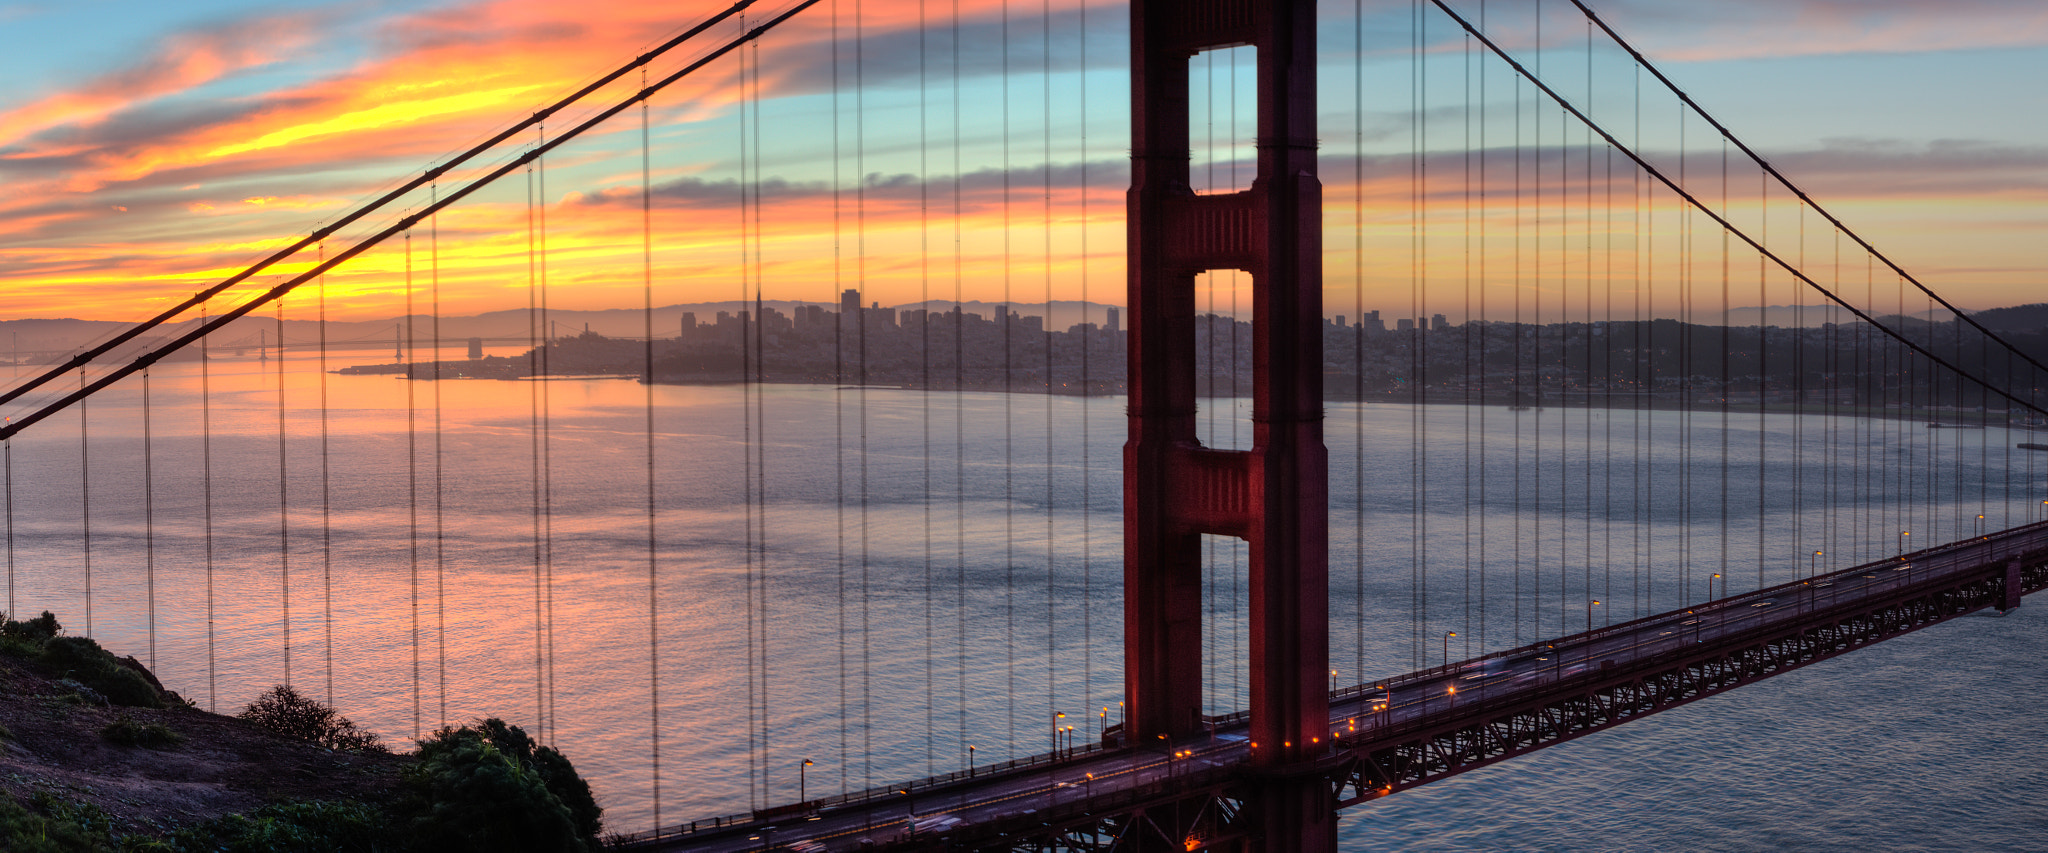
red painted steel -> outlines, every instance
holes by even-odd
[[[1240,536],[1250,542],[1250,661],[1252,761],[1268,780],[1259,807],[1276,849],[1334,849],[1333,814],[1319,760],[1327,755],[1327,454],[1322,439],[1321,334],[1321,187],[1316,170],[1314,4],[1309,0],[1134,0],[1133,5],[1133,183],[1129,193],[1129,436],[1125,449],[1126,645],[1130,736],[1136,744],[1165,744],[1199,730],[1202,692],[1200,534]],[[1201,271],[1239,269],[1251,276],[1253,313],[1253,447],[1245,452],[1204,449],[1196,438],[1195,279]],[[1201,50],[1250,44],[1257,52],[1257,172],[1249,190],[1197,197],[1189,188],[1189,60]]]

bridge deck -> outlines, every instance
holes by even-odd
[[[2018,558],[2025,569],[2019,592],[2034,592],[2048,584],[2048,521],[1665,613],[1338,691],[1331,698],[1331,758],[1313,771],[1330,777],[1338,805],[1350,805],[1548,746],[1977,610],[2007,605],[2008,562]],[[689,851],[915,849],[980,849],[1038,838],[1125,837],[1127,826],[1177,826],[1203,849],[1228,847],[1243,834],[1233,788],[1246,770],[1249,748],[1245,714],[1215,719],[1212,733],[1182,742],[1083,748],[858,794],[671,827],[637,836],[632,849]]]

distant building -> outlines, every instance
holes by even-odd
[[[848,317],[855,316],[860,310],[861,293],[856,289],[847,289],[842,293],[841,308],[841,315]]]
[[[894,329],[897,323],[896,312],[892,309],[886,309],[881,307],[878,302],[874,302],[864,315],[864,322],[872,329]]]
[[[1415,330],[1415,320],[1407,318],[1401,318],[1396,320],[1396,332],[1411,332]]]
[[[1431,321],[1431,329],[1435,331],[1446,331],[1451,327],[1448,321],[1445,314],[1438,313],[1432,316]]]

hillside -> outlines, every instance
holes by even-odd
[[[408,754],[395,755],[333,710],[284,686],[265,691],[240,717],[198,711],[131,657],[116,657],[88,637],[70,636],[48,612],[37,619],[0,621],[0,851],[28,853],[92,853],[145,850],[179,853],[266,853],[283,850],[388,853],[594,853],[601,849],[602,809],[566,757],[495,718],[437,731]]]
[[[63,679],[43,665],[11,653],[0,655],[0,789],[19,803],[46,815],[53,811],[104,815],[113,834],[153,833],[234,813],[248,813],[266,804],[295,799],[350,799],[382,801],[394,790],[406,757],[376,752],[340,752],[282,738],[241,719],[190,708],[168,691],[164,708],[130,707],[99,702],[79,682]],[[118,744],[102,732],[124,720],[140,727],[159,725],[184,738],[184,742],[159,748]]]

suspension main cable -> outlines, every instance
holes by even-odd
[[[503,164],[460,189],[347,248],[328,259],[171,340],[89,382],[81,375],[82,388],[0,427],[0,442],[28,427],[149,366],[153,363],[288,293],[393,236],[415,227],[419,222],[531,162],[745,44],[755,40],[797,14],[817,4],[821,0],[803,0],[797,6],[733,38],[707,54],[562,133]],[[0,398],[0,405],[26,391],[26,387],[12,390]],[[438,176],[443,170],[429,170],[427,181]],[[324,238],[332,229],[320,229],[315,236]]]
[[[1696,114],[1708,122],[1726,139],[1801,200],[1891,270],[1962,320],[2038,370],[2048,371],[2048,367],[1990,330],[1966,313],[1929,288],[1824,208],[1743,142],[1697,103],[1580,0],[1570,0],[1589,20],[1599,27],[1619,46],[1628,52],[1645,69],[1649,71]],[[1449,12],[1441,0],[1431,0]],[[1463,24],[1464,20],[1451,12]]]
[[[642,68],[655,59],[751,5],[756,0],[740,0],[732,6],[544,108],[525,119],[448,160],[434,166],[404,184],[355,209],[224,280],[185,299],[175,305],[19,385],[0,393],[0,405],[6,404],[60,376],[84,366],[138,336],[170,320],[306,248],[323,242],[326,238],[411,192],[437,180],[440,176],[521,133],[635,69]],[[783,17],[805,9],[817,0],[809,0]]]
[[[1718,213],[1600,125],[1532,73],[1503,48],[1448,6],[1445,0],[1430,0],[1540,91],[1572,116],[1598,133],[1608,144],[1626,155],[1645,171],[1687,202],[1689,206],[1710,218],[1727,233],[1736,237],[1820,294],[1905,347],[1947,370],[2037,414],[2048,417],[2048,409],[1995,386],[1945,359],[1850,303],[1785,260]],[[1845,227],[1837,223],[1838,228],[1853,239],[1863,242]],[[2044,370],[2048,368],[2028,358],[2029,362]],[[1902,271],[1898,271],[1903,280],[1913,280]],[[1872,248],[1871,257],[1882,259]]]

